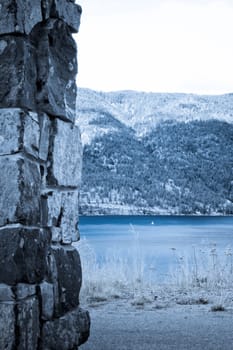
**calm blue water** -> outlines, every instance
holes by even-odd
[[[210,251],[211,247],[217,247],[218,255],[224,257],[225,252],[228,247],[233,247],[233,217],[196,217],[184,216],[180,217],[174,216],[94,216],[90,217],[80,217],[80,227],[81,238],[85,237],[95,252],[99,263],[104,263],[106,256],[117,255],[130,259],[134,258],[135,254],[139,255],[143,260],[145,265],[145,274],[155,270],[156,279],[161,279],[167,275],[172,264],[176,263],[178,257],[184,256],[185,257],[192,256],[195,247],[195,251]]]

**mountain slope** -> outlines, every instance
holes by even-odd
[[[233,130],[232,103],[233,95],[211,96],[202,96],[179,94],[151,94],[131,92],[100,93],[85,89],[79,89],[77,122],[80,126],[84,146],[83,181],[80,199],[80,211],[84,214],[146,214],[153,213],[194,214],[233,213]]]

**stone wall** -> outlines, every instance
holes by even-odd
[[[81,286],[81,265],[78,251],[72,247],[72,242],[79,240],[77,224],[78,204],[82,159],[82,150],[79,129],[74,125],[76,92],[75,78],[77,73],[76,46],[71,34],[78,31],[80,22],[81,8],[71,0],[0,0],[0,166],[1,170],[0,185],[0,349],[32,350],[37,349],[50,350],[66,350],[76,349],[88,338],[90,323],[88,312],[79,307],[79,293]]]

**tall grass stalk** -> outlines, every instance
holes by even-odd
[[[111,249],[102,259],[98,259],[94,251],[88,241],[84,238],[75,245],[80,254],[82,263],[83,279],[83,284],[81,292],[81,297],[94,300],[102,300],[112,298],[129,297],[131,298],[142,297],[145,288],[149,289],[149,284],[144,281],[144,269],[145,265],[140,246],[140,239],[139,234],[131,224],[130,226],[130,232],[132,235],[131,245],[128,253],[125,257],[118,251]]]
[[[212,244],[208,247],[203,248],[201,247],[193,246],[193,252],[192,256],[180,256],[176,249],[173,249],[173,253],[175,257],[175,262],[171,269],[170,278],[168,282],[181,288],[201,287],[202,288],[214,290],[224,288],[232,288],[233,284],[233,272],[232,249],[228,246],[224,252],[218,251],[216,244]]]

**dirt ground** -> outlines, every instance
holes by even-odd
[[[97,303],[87,306],[91,316],[91,334],[88,342],[80,347],[81,350],[168,350],[172,349],[177,350],[233,350],[233,309],[227,309],[224,311],[211,311],[211,305],[174,305],[170,307],[161,308],[157,305],[146,307],[142,305],[132,305],[128,302],[118,300],[110,302],[102,303]]]

